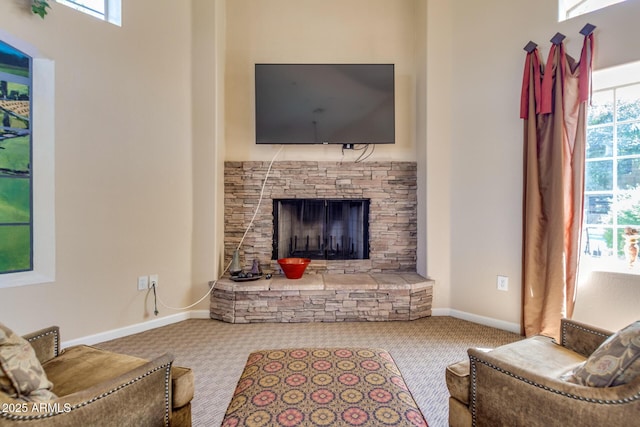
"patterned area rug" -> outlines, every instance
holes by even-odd
[[[390,354],[386,350],[362,348],[301,348],[297,349],[264,350],[251,353],[226,412],[221,426],[331,426],[335,425],[356,426],[427,426],[426,421],[415,402]]]

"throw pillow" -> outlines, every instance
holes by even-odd
[[[640,321],[636,321],[611,336],[596,349],[585,361],[563,377],[567,381],[577,384],[594,387],[605,387],[621,385],[630,382],[640,375]]]
[[[19,400],[41,402],[55,399],[56,395],[50,391],[53,385],[48,379],[38,359],[32,346],[23,338],[17,335],[7,327],[0,323],[0,389],[11,397]]]

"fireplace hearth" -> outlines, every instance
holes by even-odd
[[[306,275],[297,280],[290,280],[281,275],[275,275],[272,279],[249,282],[235,282],[226,277],[209,284],[214,287],[211,297],[210,318],[232,323],[277,322],[332,322],[355,321],[406,321],[431,316],[431,311],[434,281],[423,277],[415,273],[388,273],[386,274],[314,274]]]

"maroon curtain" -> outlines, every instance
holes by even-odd
[[[575,297],[583,206],[584,164],[586,137],[586,109],[589,96],[593,43],[593,34],[585,37],[579,63],[567,55],[562,42],[551,46],[546,66],[542,65],[537,47],[526,56],[521,97],[521,117],[524,121],[524,186],[523,209],[523,331],[526,336],[541,334],[559,338],[560,318],[572,316]]]

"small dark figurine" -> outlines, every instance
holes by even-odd
[[[251,271],[250,271],[252,275],[262,275],[262,273],[260,265],[258,259],[254,259],[253,262],[252,266]]]

